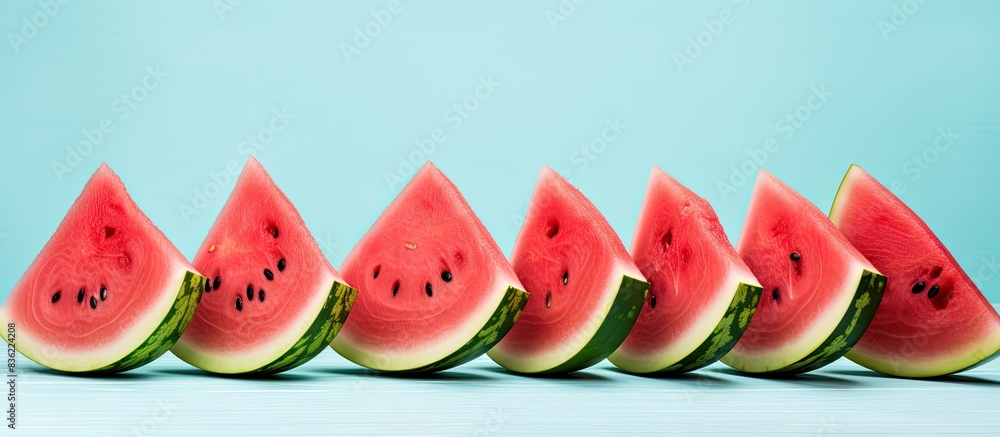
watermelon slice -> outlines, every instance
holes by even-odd
[[[504,368],[519,373],[562,373],[580,370],[602,361],[618,348],[634,325],[649,286],[610,225],[597,209],[585,196],[549,167],[545,167],[542,171],[513,251],[511,261],[517,276],[534,297],[528,303],[520,320],[511,331],[488,355]]]
[[[760,170],[744,227],[737,246],[738,252],[763,286],[763,295],[751,323],[737,345],[722,361],[739,370],[750,373],[799,373],[818,369],[840,358],[858,341],[873,318],[883,294],[886,280],[847,240],[818,208],[766,171]]]
[[[348,315],[357,291],[347,285],[325,258],[293,205],[254,158],[250,157],[228,200],[195,257],[194,266],[209,277],[204,296],[189,327],[171,351],[181,359],[206,371],[223,374],[273,374],[297,367],[319,354],[338,333]]]
[[[1000,350],[1000,317],[970,278],[926,224],[898,198],[858,166],[852,166],[845,177],[832,208],[831,218],[844,234],[889,280],[885,296],[870,327],[847,357],[867,368],[890,375],[906,377],[933,377],[959,372],[980,365],[997,357]]]
[[[719,360],[733,348],[749,324],[761,295],[761,286],[730,243],[714,210],[710,204],[655,166],[651,173],[644,203],[633,238],[631,254],[641,272],[651,284],[647,299],[631,332],[619,349],[609,357],[611,362],[625,371],[635,373],[678,373],[696,370]]]
[[[141,211],[128,194],[122,182],[103,162],[88,182],[54,234],[17,283],[0,311],[0,322],[14,330],[15,338],[7,337],[24,356],[46,367],[67,372],[94,373],[112,373],[137,368],[152,361],[170,349],[192,318],[206,281]]]
[[[459,365],[482,355],[507,333],[529,298],[495,242],[454,185],[429,161],[417,173],[379,218],[347,257],[342,267],[346,279],[361,289],[352,316],[332,345],[336,351],[357,364],[383,372],[433,372]]]

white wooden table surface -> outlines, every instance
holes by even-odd
[[[880,377],[844,359],[815,373],[784,380],[759,379],[737,375],[722,364],[679,378],[645,378],[622,374],[606,362],[584,372],[557,379],[527,378],[506,373],[485,357],[450,371],[418,378],[389,377],[365,371],[328,350],[305,366],[269,379],[251,380],[213,377],[191,367],[169,354],[142,369],[113,377],[85,378],[56,374],[20,357],[17,381],[17,432],[5,429],[8,435],[199,435],[217,433],[236,435],[466,435],[470,436],[699,433],[829,435],[901,433],[912,434],[997,434],[1000,430],[1000,361],[961,375],[931,382]]]

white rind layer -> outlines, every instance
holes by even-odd
[[[947,356],[921,357],[910,357],[893,361],[867,354],[865,350],[858,348],[854,348],[847,354],[847,358],[864,367],[884,374],[912,378],[922,378],[933,377],[955,373],[977,365],[1000,351],[1000,327],[997,327],[979,341],[958,352],[949,352]]]

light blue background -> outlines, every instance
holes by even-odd
[[[651,165],[657,164],[715,204],[732,240],[737,238],[752,189],[752,176],[723,197],[718,187],[771,137],[780,145],[764,165],[826,211],[849,164],[858,162],[886,184],[898,180],[906,187],[901,196],[932,226],[993,301],[1000,301],[1000,281],[988,267],[1000,252],[996,190],[1000,181],[1000,1],[810,1],[588,1],[571,8],[572,0],[447,2],[403,1],[385,28],[369,23],[390,1],[319,2],[246,0],[229,10],[227,0],[152,2],[70,1],[50,17],[38,1],[0,1],[0,205],[0,296],[5,295],[47,240],[94,169],[105,160],[121,175],[137,202],[187,256],[196,250],[233,185],[229,179],[196,215],[185,218],[180,209],[230,166],[243,166],[246,137],[261,134],[271,141],[256,155],[296,205],[335,266],[399,190],[385,181],[422,138],[447,137],[429,157],[459,186],[504,250],[509,253],[539,169],[547,164],[568,173],[629,242]],[[997,363],[940,382],[878,378],[845,360],[803,377],[768,381],[736,376],[721,364],[682,378],[655,381],[616,373],[608,363],[563,379],[518,378],[502,372],[485,358],[442,375],[412,380],[374,376],[328,350],[299,370],[263,382],[210,378],[169,355],[144,368],[115,378],[84,380],[56,375],[20,359],[19,423],[28,434],[190,433],[404,433],[480,435],[688,432],[837,434],[887,432],[995,432]],[[68,174],[52,169],[104,119],[109,132]],[[457,126],[451,107],[474,95],[482,77],[501,83],[492,93],[467,101],[478,108]],[[343,50],[365,25],[379,33],[349,57]],[[274,110],[285,110],[296,117],[270,138]],[[597,144],[609,118],[624,125],[614,141]],[[137,87],[157,67],[167,75],[152,91]],[[944,153],[930,153],[940,133],[957,135]],[[805,119],[789,138],[784,115],[798,111]],[[813,87],[833,94],[807,109]],[[126,112],[122,93],[146,98]],[[921,169],[912,158],[927,153],[934,161]],[[690,64],[677,64],[692,43]],[[25,20],[45,23],[34,34]],[[603,153],[583,154],[594,143]],[[501,414],[502,427],[488,420]]]
[[[368,44],[348,59],[343,49],[389,1],[337,2],[244,1],[228,11],[223,1],[69,2],[49,19],[36,1],[0,2],[0,94],[1,146],[0,293],[7,293],[49,237],[93,170],[105,160],[121,175],[138,203],[187,256],[197,249],[233,184],[230,180],[199,214],[185,219],[180,208],[233,161],[242,166],[241,142],[268,126],[274,109],[285,109],[296,117],[257,156],[298,208],[336,266],[398,191],[387,184],[386,175],[438,128],[448,138],[429,156],[461,189],[504,250],[509,251],[541,165],[572,173],[572,180],[603,211],[626,243],[630,240],[651,165],[659,165],[714,203],[731,238],[736,240],[750,196],[753,178],[724,198],[717,187],[748,159],[748,152],[773,137],[781,147],[764,166],[827,211],[848,164],[859,163],[884,182],[903,181],[907,191],[900,196],[922,215],[994,301],[1000,300],[1000,285],[982,265],[1000,252],[996,190],[1000,182],[1000,3],[989,1],[930,1],[896,17],[898,28],[883,35],[879,22],[893,23],[894,8],[904,1],[653,1],[635,2],[587,1],[572,10],[556,1],[401,2],[401,8]],[[114,128],[70,174],[58,174],[52,168],[107,117]],[[789,137],[775,122],[806,104],[814,86],[833,94]],[[457,129],[447,110],[476,92],[480,77],[501,83]],[[117,98],[141,85],[149,67],[168,74],[126,118]],[[911,157],[925,153],[949,126],[959,138],[917,177]],[[607,119],[620,119],[622,133],[591,159],[579,152],[602,134]],[[688,49],[689,38],[709,43],[681,70],[674,58]],[[719,36],[710,38],[705,27],[728,11]],[[34,36],[18,43],[12,35],[31,35],[25,20],[45,23]]]

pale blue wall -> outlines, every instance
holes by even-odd
[[[984,260],[1000,254],[995,188],[1000,184],[1000,26],[1000,1],[781,1],[619,2],[590,0],[572,9],[557,1],[401,2],[271,2],[246,0],[230,11],[222,0],[169,2],[71,2],[58,8],[31,1],[0,1],[0,147],[6,152],[0,159],[0,293],[6,293],[50,235],[92,171],[104,159],[123,177],[140,206],[188,256],[195,251],[223,203],[231,182],[195,216],[185,219],[180,208],[232,161],[241,166],[248,148],[240,142],[268,127],[276,110],[285,109],[296,118],[274,124],[279,131],[257,156],[294,201],[336,266],[395,194],[384,174],[397,170],[398,158],[419,150],[414,142],[436,135],[441,141],[430,156],[460,187],[505,251],[509,251],[539,168],[544,164],[572,173],[573,180],[602,209],[625,240],[630,240],[650,165],[658,164],[714,203],[734,240],[750,197],[751,181],[724,197],[717,186],[771,137],[780,148],[767,156],[766,167],[826,210],[849,163],[860,163],[882,181],[902,180],[905,200],[930,223],[993,300],[1000,300],[1000,282],[978,273]],[[85,140],[84,132],[102,127],[110,131],[70,174],[57,174],[51,164],[66,161],[66,148]],[[599,154],[581,154],[604,130],[608,120],[620,120],[622,132]],[[814,88],[832,95],[799,113],[805,120],[795,130],[777,121],[808,103]],[[931,153],[940,128],[958,136],[945,153]],[[396,9],[385,27],[371,22],[371,10]],[[362,47],[346,48],[365,27],[378,33]],[[478,109],[463,118],[449,108],[467,98]],[[149,90],[135,88],[158,66],[166,77],[146,80]],[[921,170],[912,160],[926,152],[934,161]],[[143,100],[130,109],[120,96],[132,92]],[[690,64],[676,61],[690,49]],[[493,91],[479,85],[493,77]],[[44,25],[32,32],[30,19]]]

